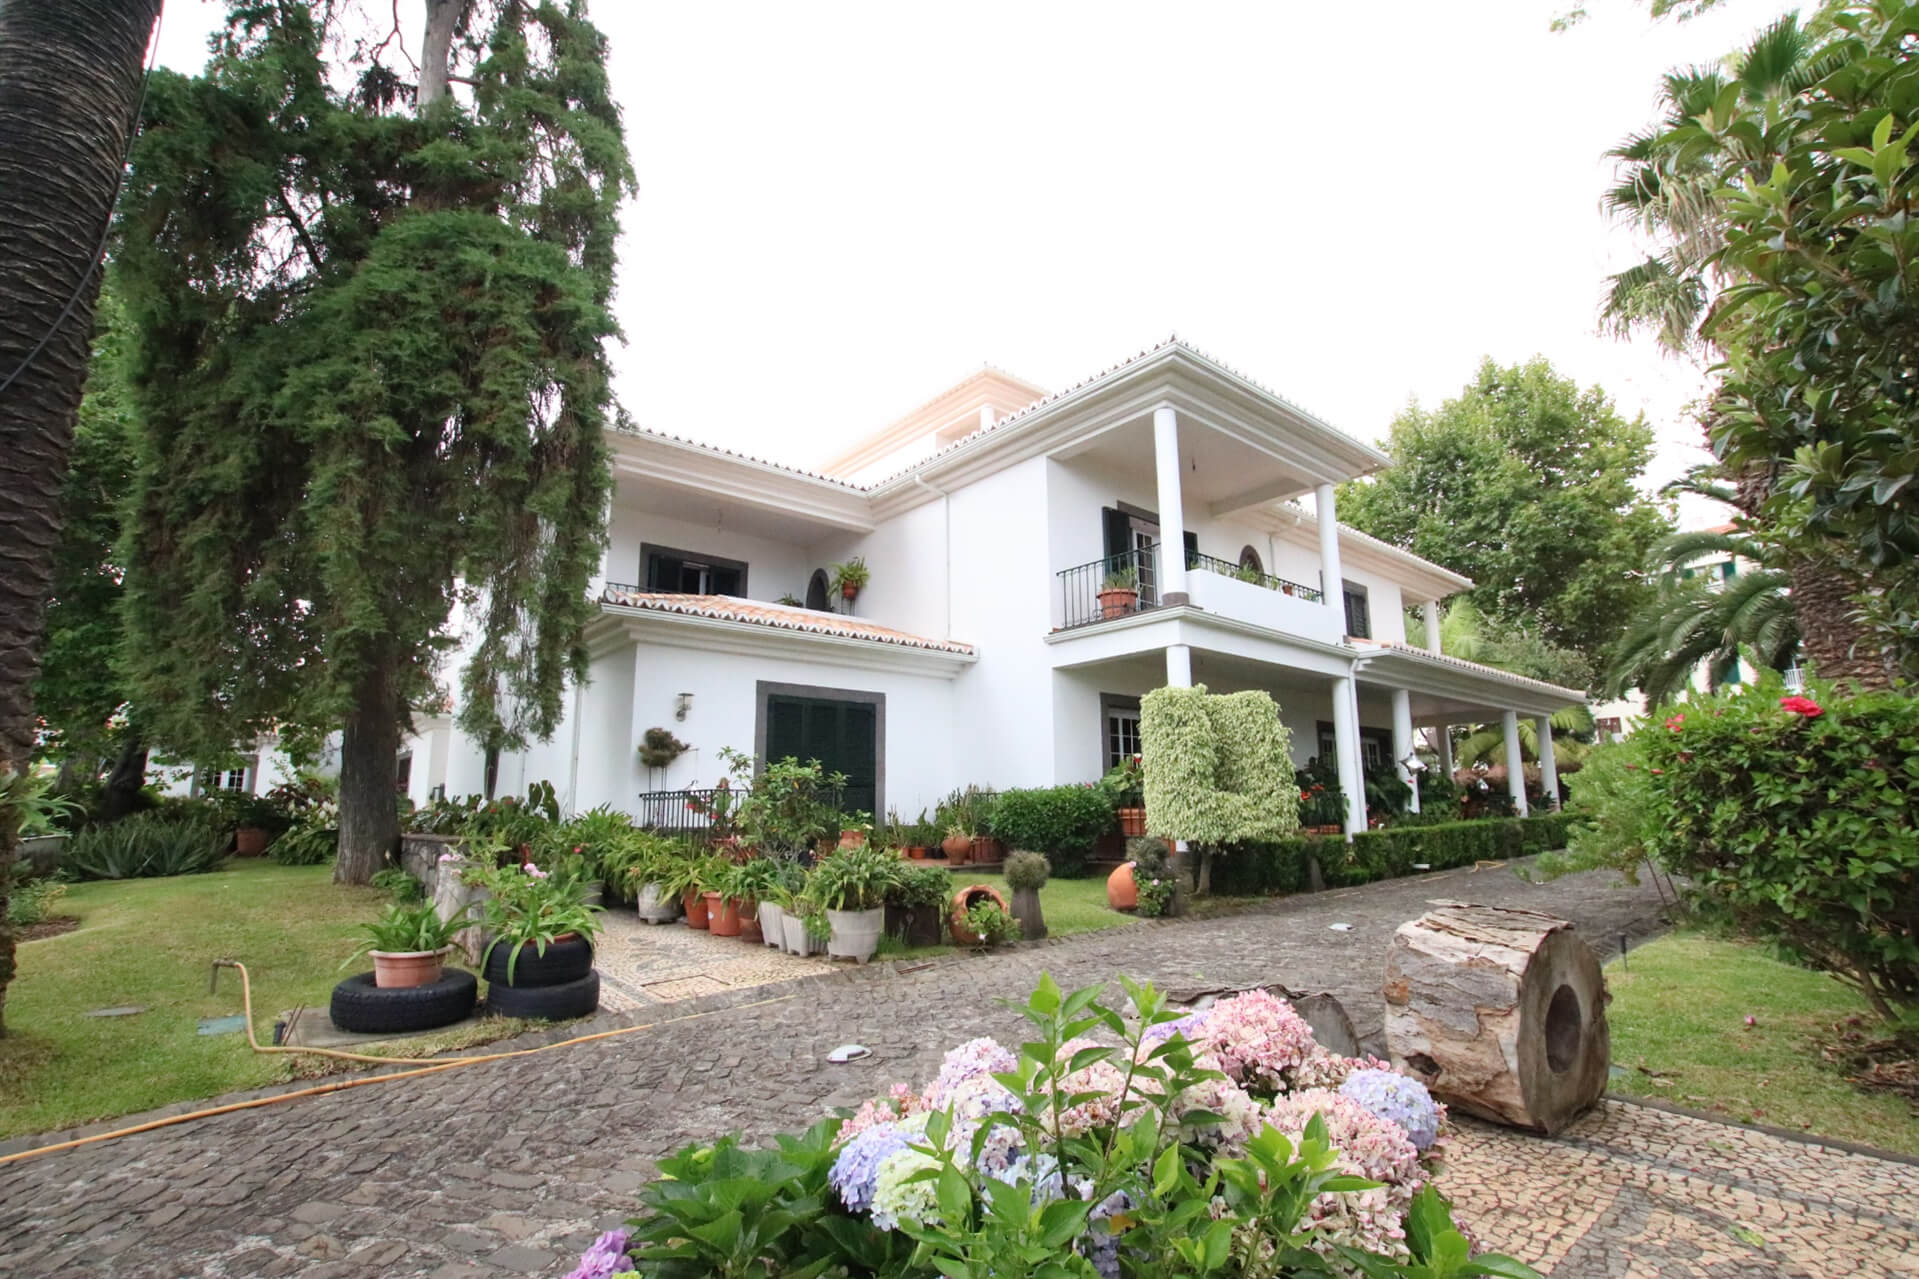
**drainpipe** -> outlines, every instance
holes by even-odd
[[[951,577],[952,564],[950,496],[949,492],[929,483],[920,475],[916,473],[911,477],[917,486],[941,498],[943,519],[943,536],[945,567],[944,584],[944,606],[945,620],[943,634],[944,639],[951,641],[952,594]]]
[[[573,721],[567,797],[567,812],[569,816],[578,815],[577,784],[581,737],[581,684],[576,681],[573,693],[572,706],[572,717]]]

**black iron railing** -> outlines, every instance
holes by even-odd
[[[665,835],[691,835],[707,839],[712,833],[711,807],[716,787],[644,792],[637,796],[634,818],[636,826]]]
[[[1057,572],[1063,599],[1061,629],[1118,618],[1158,606],[1158,544],[1107,557]]]
[[[1317,603],[1323,601],[1320,590],[1212,556],[1194,553],[1188,555],[1189,567],[1233,578]]]

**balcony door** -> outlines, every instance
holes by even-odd
[[[1156,514],[1124,503],[1102,510],[1104,554],[1112,567],[1137,567],[1140,607],[1153,607],[1159,602],[1158,565],[1155,549],[1161,540],[1161,528]],[[1188,531],[1184,537],[1189,568],[1197,551],[1196,535]]]
[[[880,694],[764,682],[759,683],[759,755],[762,762],[792,757],[803,762],[817,758],[828,771],[847,775],[841,807],[846,812],[862,811],[883,819],[883,749],[884,695]]]

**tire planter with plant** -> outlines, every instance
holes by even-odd
[[[435,1029],[461,1022],[473,1013],[477,1000],[477,978],[470,970],[446,969],[434,983],[386,989],[375,985],[375,974],[371,971],[355,975],[339,983],[332,992],[329,1012],[333,1023],[344,1031],[367,1034],[403,1033]]]
[[[542,956],[534,942],[522,942],[510,983],[508,977],[510,949],[506,944],[494,945],[486,954],[483,975],[490,985],[528,987],[551,985],[574,981],[586,975],[593,967],[594,948],[591,942],[575,933],[553,939]]]
[[[501,1016],[532,1020],[565,1020],[589,1015],[597,1009],[600,989],[600,976],[596,970],[589,970],[585,975],[574,980],[540,986],[489,986],[487,1005],[489,1012]]]
[[[430,984],[438,980],[444,969],[444,960],[452,947],[448,946],[433,950],[394,952],[375,950],[367,952],[374,963],[375,985],[383,989],[397,989]]]

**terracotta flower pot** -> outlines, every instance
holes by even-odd
[[[737,937],[742,933],[738,899],[725,898],[718,892],[708,891],[704,896],[710,931],[714,936]]]
[[[1132,862],[1127,862],[1115,869],[1107,879],[1106,889],[1109,905],[1116,910],[1129,911],[1137,908],[1138,900],[1137,886]]]
[[[838,847],[849,850],[863,847],[867,841],[867,833],[859,830],[841,830]]]
[[[953,865],[965,865],[970,858],[973,840],[968,836],[948,836],[942,843],[941,847],[947,858]]]
[[[685,915],[685,922],[689,928],[705,929],[709,927],[709,914],[706,896],[696,889],[687,889],[682,899]]]
[[[972,842],[971,855],[973,862],[985,865],[1004,861],[1005,851],[1003,843],[998,838],[991,836],[975,836]]]
[[[988,885],[976,884],[956,890],[952,899],[952,907],[949,917],[949,927],[954,943],[962,945],[974,945],[984,940],[965,925],[968,908],[983,900],[989,900],[997,904],[1002,911],[1008,911],[1007,901],[997,890]]]
[[[1122,835],[1129,837],[1142,836],[1146,834],[1146,815],[1143,807],[1123,807],[1116,810]]]
[[[730,899],[730,904],[734,907],[739,923],[739,936],[745,942],[753,944],[761,944],[765,938],[760,920],[758,903],[750,898]]]
[[[255,857],[263,854],[269,841],[269,833],[263,828],[249,826],[237,828],[234,835],[236,856]]]
[[[923,846],[913,845],[905,847],[904,852],[908,860],[924,860],[928,854],[927,848]]]
[[[430,984],[440,979],[445,957],[451,946],[437,950],[421,952],[385,952],[376,950],[368,952],[374,963],[375,986],[379,988],[406,988]]]
[[[850,601],[854,599],[859,592],[859,587],[849,582],[842,585],[842,594],[844,599]]]
[[[1102,619],[1108,620],[1128,615],[1138,610],[1139,592],[1135,587],[1122,589],[1103,589],[1095,594],[1101,608]]]

